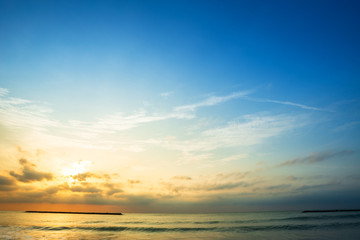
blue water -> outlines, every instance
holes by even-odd
[[[100,239],[281,239],[360,239],[360,212],[317,213],[283,212],[230,213],[222,214],[125,214],[120,216],[106,215],[85,215],[63,214],[14,212],[0,212],[0,239]]]

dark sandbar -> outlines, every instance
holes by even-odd
[[[301,212],[304,213],[313,213],[328,212],[355,212],[360,211],[360,209],[337,209],[335,210],[306,210]]]
[[[122,213],[113,213],[97,212],[68,212],[52,211],[24,211],[27,213],[52,213],[69,214],[89,214],[106,215],[122,215]]]

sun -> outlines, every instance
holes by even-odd
[[[82,160],[73,163],[68,167],[63,168],[62,172],[65,177],[68,177],[72,179],[72,181],[76,181],[70,176],[74,176],[79,174],[84,173],[88,170],[87,169],[92,163],[91,161]]]

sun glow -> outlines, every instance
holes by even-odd
[[[72,163],[70,166],[63,169],[62,172],[64,176],[69,177],[74,176],[79,174],[84,173],[88,170],[87,169],[92,163],[91,161],[81,160],[80,161]]]

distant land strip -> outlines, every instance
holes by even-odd
[[[306,210],[301,212],[304,213],[312,213],[327,212],[355,212],[360,211],[360,209],[337,209],[335,210]]]
[[[99,212],[69,212],[53,211],[24,211],[27,213],[52,213],[69,214],[89,214],[106,215],[124,215],[121,213],[115,213]]]

